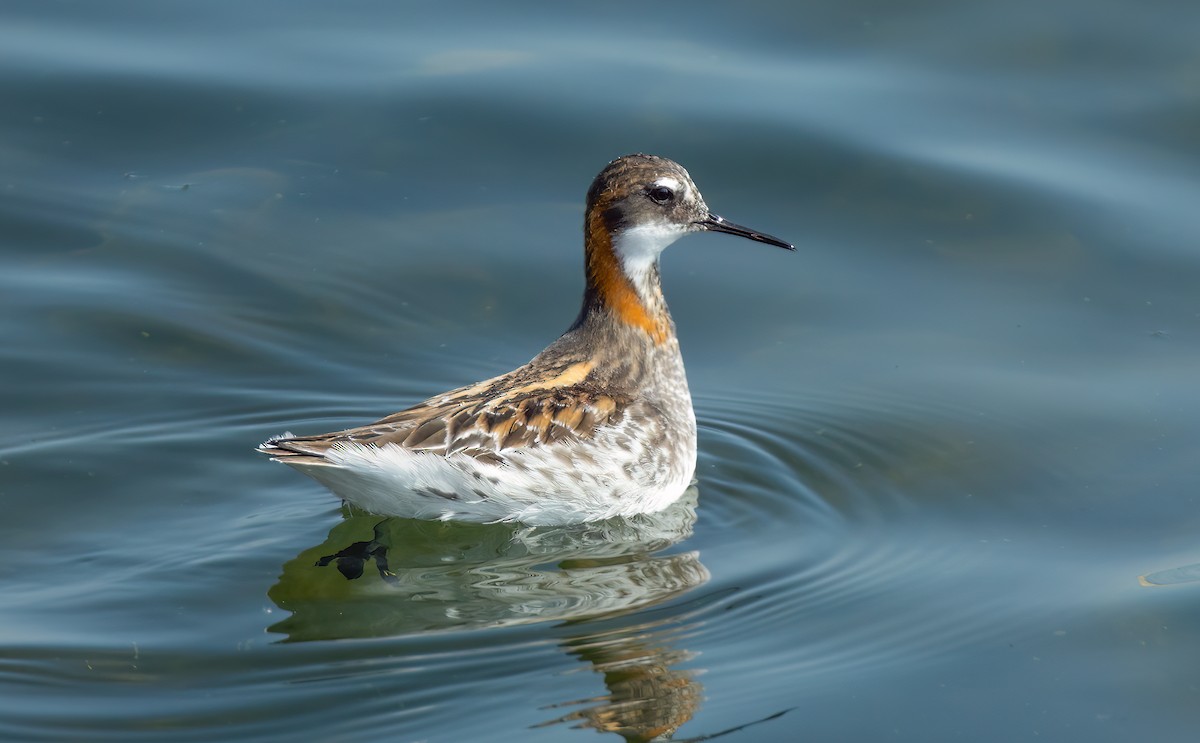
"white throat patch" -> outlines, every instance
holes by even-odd
[[[619,233],[614,242],[614,247],[627,276],[637,285],[648,275],[663,250],[686,233],[686,229],[681,226],[662,221],[630,227]]]

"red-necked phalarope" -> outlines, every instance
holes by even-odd
[[[598,175],[588,191],[584,227],[586,285],[581,312],[570,329],[527,364],[503,375],[442,394],[369,425],[315,436],[280,435],[261,444],[259,450],[315,478],[344,499],[372,513],[416,518],[483,522],[508,521],[547,525],[581,522],[662,510],[681,496],[691,482],[696,464],[696,422],[675,330],[660,286],[659,255],[664,248],[687,233],[705,230],[727,233],[791,250],[795,247],[777,238],[737,225],[711,213],[686,170],[669,159],[636,153],[614,160]]]

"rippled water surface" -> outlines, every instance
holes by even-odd
[[[4,508],[0,737],[6,740],[364,740],[449,741],[680,740],[1193,741],[1200,725],[1200,549],[1192,533],[1200,485],[1200,7],[1192,3],[782,3],[621,5],[151,2],[52,4],[15,0],[0,10],[0,494]],[[687,165],[715,212],[797,242],[795,256],[715,234],[685,238],[665,253],[664,279],[685,354],[700,428],[698,481],[688,497],[661,515],[562,528],[412,522],[349,512],[321,487],[251,451],[266,436],[354,425],[524,362],[570,324],[582,287],[579,227],[585,187],[607,160],[633,150],[665,154]]]

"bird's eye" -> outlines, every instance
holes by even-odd
[[[658,186],[651,188],[648,192],[649,198],[659,204],[666,204],[674,200],[675,195],[673,190],[664,186]]]

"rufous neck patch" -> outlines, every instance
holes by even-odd
[[[639,296],[632,283],[621,268],[620,261],[615,252],[610,234],[601,215],[601,209],[593,208],[587,218],[586,253],[586,264],[587,280],[602,302],[607,307],[624,323],[641,329],[651,336],[656,344],[662,344],[670,335],[670,321],[664,312],[652,313]]]

